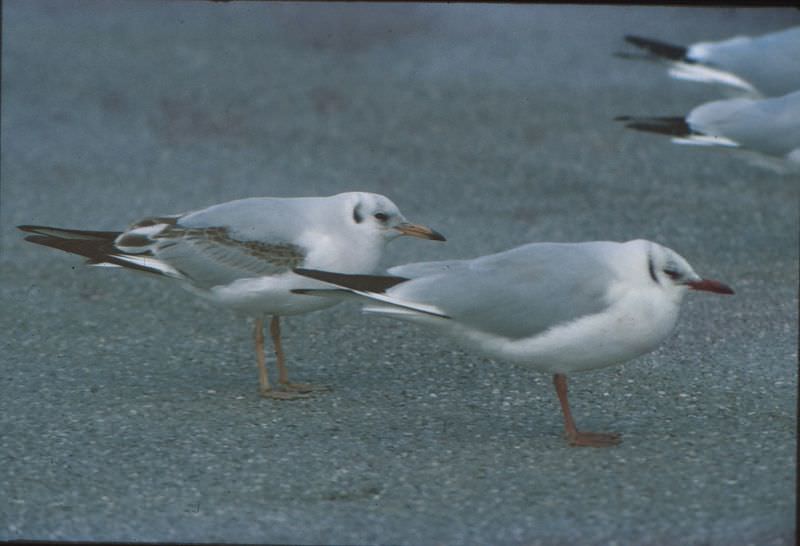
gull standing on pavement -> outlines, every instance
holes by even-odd
[[[416,263],[390,268],[390,276],[350,275],[296,268],[297,273],[335,286],[327,289],[301,289],[294,292],[315,296],[366,299],[364,311],[415,322],[435,328],[490,357],[527,365],[552,374],[563,414],[567,438],[571,445],[601,447],[618,444],[620,435],[578,431],[572,416],[567,397],[567,374],[623,363],[658,347],[674,329],[684,293],[689,289],[728,294],[734,293],[726,284],[699,277],[683,257],[663,246],[643,239],[626,242],[534,243],[474,259]]]
[[[738,36],[715,42],[700,42],[687,46],[677,45],[639,36],[629,35],[624,38],[627,42],[647,52],[646,59],[664,62],[669,65],[669,75],[674,78],[716,84],[756,97],[781,96],[800,88],[800,25],[754,37]],[[621,58],[636,58],[636,54],[618,53]]]
[[[653,117],[619,116],[615,120],[625,122],[627,128],[671,136],[674,143],[729,148],[751,153],[750,158],[762,166],[784,173],[800,170],[800,89],[781,97],[762,99],[740,98],[708,102],[695,108],[687,115],[682,117]],[[800,74],[800,57],[797,69]]]
[[[86,257],[89,265],[123,268],[152,274],[174,281],[196,294],[217,304],[255,318],[254,333],[261,395],[268,398],[289,399],[307,397],[313,386],[289,383],[280,336],[279,317],[322,309],[338,302],[328,298],[311,298],[290,293],[293,288],[308,287],[310,281],[293,273],[292,268],[301,267],[325,269],[345,273],[370,273],[377,267],[386,243],[402,235],[445,241],[444,236],[429,228],[407,222],[396,205],[385,196],[362,192],[350,192],[327,197],[293,198],[251,198],[232,201],[181,214],[151,217],[138,221],[124,231],[89,231],[30,225],[17,226],[22,230],[34,234],[26,237],[28,241]],[[272,316],[270,330],[275,350],[281,390],[271,389],[265,363],[263,325],[266,314]]]

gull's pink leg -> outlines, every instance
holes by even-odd
[[[565,424],[566,435],[569,443],[573,446],[604,447],[609,447],[620,443],[620,435],[616,433],[602,433],[582,432],[578,431],[572,416],[569,405],[568,398],[567,377],[563,374],[555,374],[553,378],[555,387],[561,406]]]

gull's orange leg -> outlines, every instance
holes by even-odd
[[[264,348],[263,318],[258,318],[255,320],[254,331],[255,343],[258,366],[259,378],[259,389],[260,397],[283,400],[287,400],[306,397],[305,395],[272,390],[268,378]]]
[[[282,348],[280,328],[279,315],[273,315],[270,325],[270,331],[274,347],[279,375],[279,383],[284,390],[300,393],[308,393],[314,391],[318,391],[331,390],[326,386],[318,386],[302,383],[291,383],[288,378],[288,372],[285,363],[285,356]]]

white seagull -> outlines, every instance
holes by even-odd
[[[335,286],[327,289],[302,289],[294,291],[308,295],[367,299],[364,311],[424,324],[438,330],[492,358],[519,363],[553,374],[555,387],[563,413],[567,438],[571,445],[600,447],[618,444],[620,435],[577,431],[567,398],[567,374],[619,364],[655,349],[667,338],[676,324],[682,299],[688,288],[731,295],[733,291],[725,284],[698,276],[684,258],[668,248],[644,239],[626,242],[534,243],[473,259],[408,264],[389,269],[390,276],[350,275],[296,268],[297,273]]]
[[[635,35],[624,36],[627,42],[647,52],[644,58],[668,63],[670,76],[680,79],[721,85],[754,96],[780,96],[800,88],[800,25],[754,37],[738,36],[715,42],[700,42],[687,46],[673,44]],[[627,53],[617,53],[620,57],[633,58],[637,56]]]
[[[350,192],[327,197],[293,198],[251,198],[232,201],[181,214],[151,217],[138,221],[124,231],[89,231],[30,225],[18,226],[21,230],[35,234],[25,237],[28,241],[86,257],[89,265],[123,268],[152,274],[172,280],[201,297],[256,319],[254,332],[261,395],[268,398],[289,399],[306,397],[313,386],[289,383],[280,338],[279,317],[322,309],[338,302],[327,298],[311,298],[290,293],[293,288],[309,287],[309,280],[293,273],[292,268],[301,267],[327,269],[345,273],[369,273],[377,267],[386,243],[403,234],[443,242],[445,237],[430,228],[407,222],[396,205],[385,196],[362,192]],[[263,325],[266,314],[272,316],[270,328],[276,356],[281,390],[272,390],[265,365]]]
[[[695,108],[684,117],[653,117],[619,116],[615,120],[625,122],[627,128],[671,136],[674,143],[735,149],[750,153],[750,157],[761,165],[783,173],[800,170],[800,90],[779,97],[762,99],[738,98],[708,102]],[[800,57],[797,68],[800,73]]]

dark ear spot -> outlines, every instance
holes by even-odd
[[[648,254],[648,267],[649,273],[652,279],[656,284],[660,284],[656,275],[652,255]]]
[[[364,216],[361,212],[361,204],[357,204],[353,210],[353,218],[356,223],[360,223],[364,220]]]

